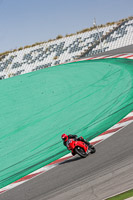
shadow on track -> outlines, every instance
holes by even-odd
[[[83,158],[79,157],[74,157],[72,158],[71,158],[60,163],[60,165],[68,163],[77,161]]]

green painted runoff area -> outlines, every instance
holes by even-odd
[[[132,110],[133,110],[133,60],[116,58],[82,61],[70,63],[52,67],[0,81],[0,188],[1,188],[43,166],[63,156],[69,152],[62,143],[61,138],[62,133],[82,135],[85,139],[90,140],[103,132],[116,123]]]

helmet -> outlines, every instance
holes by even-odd
[[[61,137],[62,139],[63,140],[66,142],[68,140],[68,136],[64,133],[64,135],[63,133]]]

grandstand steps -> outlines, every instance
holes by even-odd
[[[71,35],[57,39],[48,41],[49,42],[38,43],[35,45],[27,46],[24,48],[19,48],[18,50],[14,50],[10,52],[9,51],[2,54],[0,54],[0,79],[4,79],[23,74],[42,69],[58,65],[76,60],[79,58],[97,56],[103,53],[113,51],[119,48],[120,49],[123,47],[133,45],[133,17],[127,19],[116,22],[109,23],[103,26],[99,26],[99,34],[96,27],[93,27],[89,29],[86,29]],[[101,47],[98,35],[101,35],[101,39],[103,48],[103,52],[101,52]],[[122,53],[129,53],[133,50],[127,52],[126,51]],[[131,46],[129,49],[133,48]]]
[[[124,21],[120,22],[118,22],[116,27],[115,27],[111,30],[105,33],[107,34],[105,35],[101,38],[101,42],[102,42],[114,32],[117,30],[129,20],[125,19]],[[99,40],[95,42],[92,46],[88,48],[88,51],[87,49],[84,53],[80,53],[82,54],[76,58],[79,59],[85,57],[86,54],[90,54],[88,53],[91,52],[93,48],[94,48],[98,45],[100,44],[100,40]],[[102,52],[102,49],[101,52],[102,53],[104,53],[105,51]],[[92,56],[91,54],[90,58]]]

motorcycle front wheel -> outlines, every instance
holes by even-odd
[[[86,158],[88,154],[84,151],[84,149],[78,146],[76,147],[75,148],[75,153],[76,153],[83,158]]]
[[[92,154],[96,152],[96,150],[94,146],[90,149],[92,151],[90,153]]]

